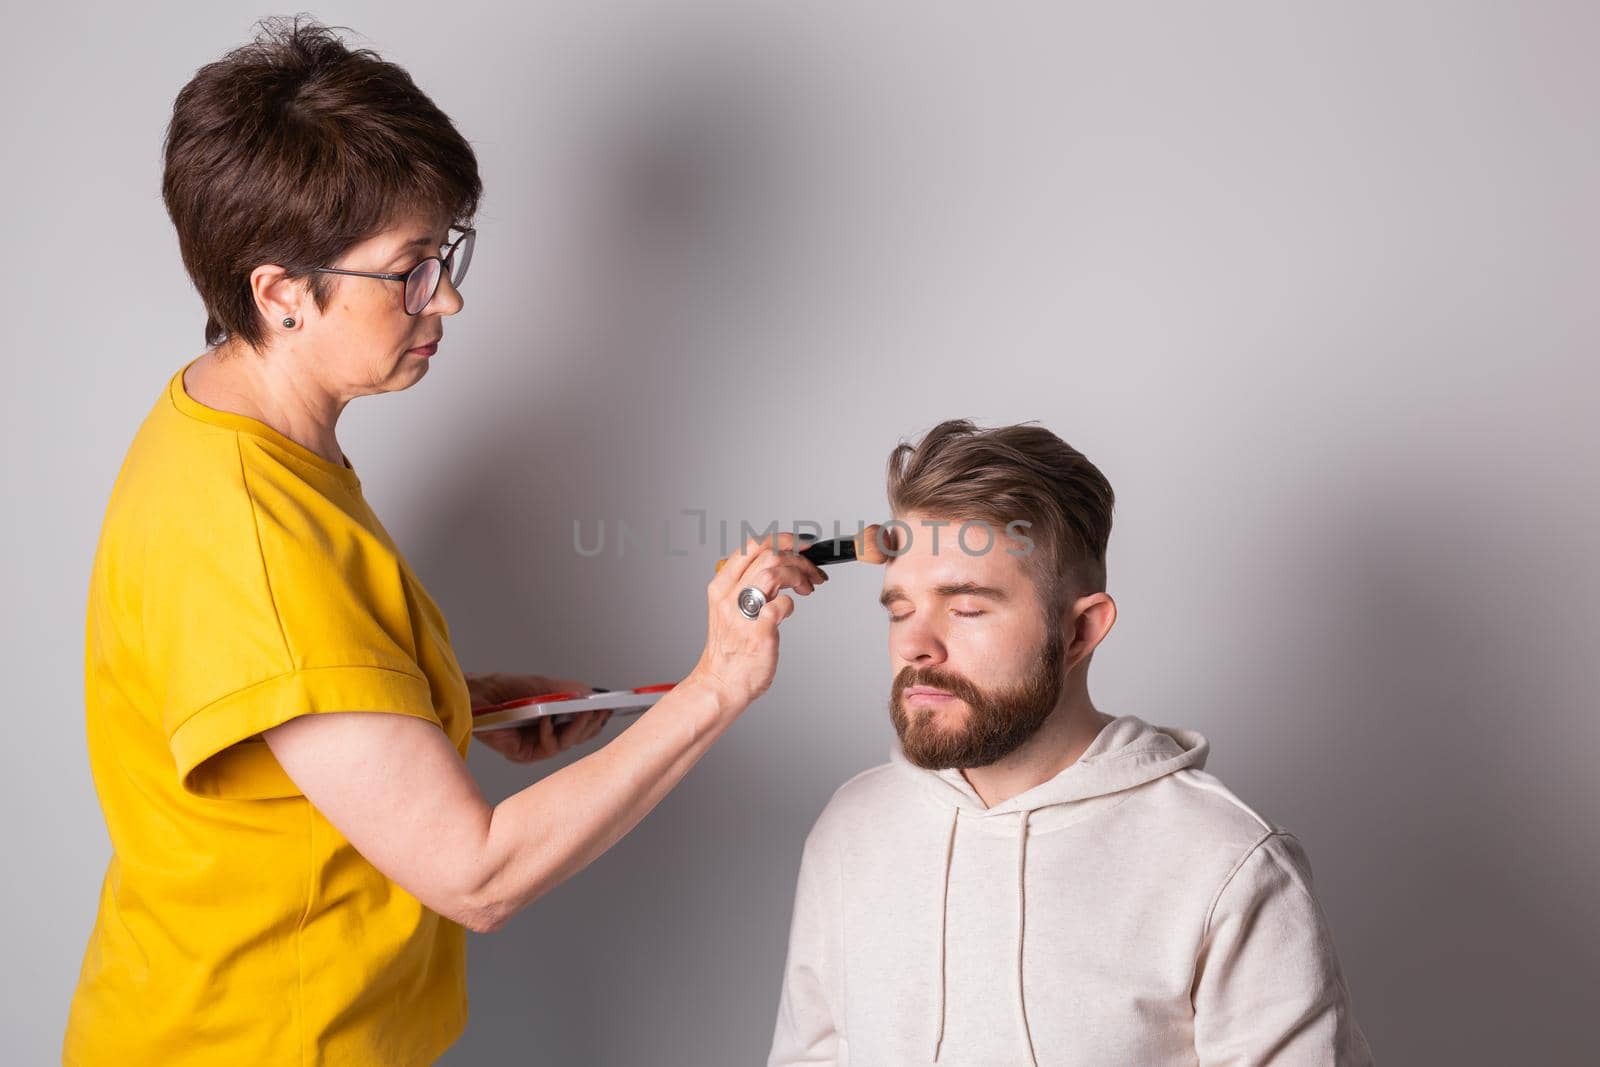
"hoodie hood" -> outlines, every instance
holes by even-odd
[[[1135,716],[1121,716],[1106,724],[1083,754],[1075,762],[1044,783],[992,807],[986,806],[959,769],[927,770],[910,763],[897,743],[889,755],[898,772],[910,775],[934,802],[947,810],[949,829],[945,840],[937,983],[939,994],[934,1022],[933,1060],[938,1063],[944,1035],[947,978],[945,964],[948,923],[949,877],[961,821],[979,820],[985,831],[1015,825],[1017,841],[1016,890],[1018,899],[1014,981],[1018,1025],[1032,1065],[1037,1067],[1023,983],[1027,907],[1026,888],[1027,845],[1031,822],[1071,822],[1115,801],[1114,796],[1181,770],[1203,768],[1210,747],[1203,735],[1191,730],[1154,726]]]

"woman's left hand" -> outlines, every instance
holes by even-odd
[[[577,713],[571,721],[557,727],[549,715],[519,727],[489,731],[473,736],[514,762],[530,762],[550,757],[593,738],[605,725],[611,715],[610,709]],[[583,682],[553,679],[538,675],[492,672],[485,674],[466,675],[473,707],[477,707],[546,694],[572,692],[586,695],[595,691]]]

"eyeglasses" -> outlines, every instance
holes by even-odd
[[[453,286],[459,288],[464,280],[471,262],[476,233],[475,229],[466,227],[450,227],[460,231],[460,236],[448,246],[443,256],[431,256],[423,259],[406,273],[367,272],[327,267],[314,268],[312,272],[400,281],[405,283],[404,306],[407,314],[415,316],[431,303],[444,273],[448,270]]]

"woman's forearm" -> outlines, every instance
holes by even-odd
[[[587,866],[636,826],[693,767],[731,723],[735,711],[715,689],[692,678],[679,685],[599,751],[574,762],[501,802],[493,809],[474,869],[477,876],[466,906],[473,929],[495,930],[513,913]]]
[[[329,712],[301,715],[262,734],[280,765],[310,802],[371,864],[430,908],[477,930],[494,930],[521,907],[586,866],[635,826],[689,771],[744,708],[768,688],[776,668],[779,624],[795,609],[791,596],[774,594],[753,618],[741,611],[736,594],[745,585],[806,594],[827,578],[813,563],[790,551],[792,535],[780,535],[775,544],[758,547],[752,542],[708,584],[708,635],[699,663],[680,684],[605,747],[534,784],[491,809],[438,722],[413,713]]]
[[[575,762],[491,808],[462,760],[437,723],[406,715],[369,712],[335,712],[304,715],[265,732],[264,737],[281,766],[316,809],[377,869],[437,913],[480,931],[493,930],[518,909],[584,867],[638,823],[689,770],[741,710],[712,684],[688,678],[600,751]]]

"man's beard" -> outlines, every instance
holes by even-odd
[[[983,691],[965,678],[932,668],[905,667],[895,678],[889,702],[891,717],[906,757],[913,764],[926,769],[985,767],[1012,753],[1036,733],[1054,709],[1061,693],[1063,641],[1061,627],[1053,625],[1037,660],[1019,684],[1000,691]],[[907,688],[920,685],[942,689],[967,705],[968,713],[965,723],[952,729],[933,725],[933,718],[944,713],[939,707],[906,708],[902,694]]]

